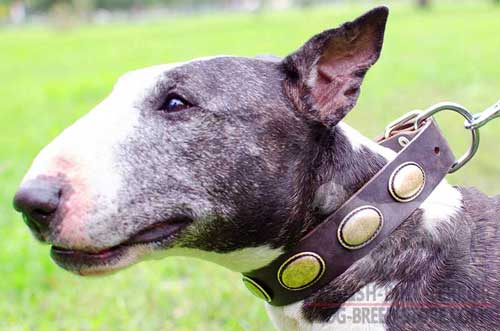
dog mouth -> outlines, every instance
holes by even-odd
[[[164,221],[152,225],[138,232],[125,241],[117,245],[95,252],[69,249],[52,245],[50,254],[53,260],[61,267],[69,271],[82,275],[97,275],[110,273],[124,268],[136,262],[143,255],[168,246],[177,238],[179,233],[193,221],[190,217],[184,216],[173,216]]]

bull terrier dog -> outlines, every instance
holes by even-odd
[[[119,79],[110,95],[89,113],[64,131],[37,156],[14,197],[14,204],[37,239],[52,244],[51,256],[60,267],[80,275],[99,275],[114,272],[151,257],[180,255],[206,259],[243,274],[267,266],[319,225],[395,157],[396,153],[364,137],[342,121],[357,101],[364,75],[380,56],[388,12],[387,7],[377,7],[351,22],[317,34],[296,51],[284,58],[269,56],[249,57],[219,56],[151,67],[127,73]],[[489,197],[474,189],[451,186],[443,180],[432,193],[394,232],[341,275],[305,298],[286,305],[266,305],[271,319],[279,330],[496,330],[500,325],[498,223],[500,212],[500,197]],[[383,308],[376,321],[350,316],[361,306]]]

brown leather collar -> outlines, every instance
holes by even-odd
[[[282,306],[302,300],[318,290],[346,271],[354,263],[369,253],[386,238],[418,208],[433,191],[447,174],[455,159],[453,154],[435,122],[429,120],[417,130],[403,128],[387,139],[379,139],[379,143],[398,152],[397,156],[382,169],[352,197],[322,223],[302,239],[290,250],[279,257],[266,267],[244,274],[243,279],[245,284],[254,294],[275,306]]]

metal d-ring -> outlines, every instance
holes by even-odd
[[[419,128],[425,120],[442,111],[446,110],[450,110],[458,113],[465,118],[467,123],[474,123],[474,115],[468,110],[464,107],[458,104],[449,102],[441,102],[430,107],[419,115],[417,117],[415,121],[415,129]],[[467,162],[471,160],[476,153],[479,147],[480,139],[480,134],[478,129],[474,127],[471,127],[472,143],[468,151],[464,155],[454,162],[449,171],[450,174],[455,172],[464,166]]]

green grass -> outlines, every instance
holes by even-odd
[[[36,243],[11,207],[11,200],[17,185],[37,152],[64,128],[91,108],[109,92],[115,80],[125,71],[150,65],[214,54],[252,55],[266,53],[287,55],[313,34],[352,18],[366,9],[361,7],[335,7],[253,15],[207,16],[164,20],[155,22],[92,27],[77,27],[63,31],[37,27],[0,31],[0,298],[0,330],[271,330],[263,306],[242,288],[238,275],[204,262],[179,258],[141,264],[121,273],[105,278],[83,279],[67,273],[56,267],[48,256],[48,247]],[[359,103],[347,121],[369,136],[376,136],[389,121],[411,109],[425,107],[442,100],[457,101],[477,112],[500,98],[500,77],[499,52],[500,10],[485,1],[474,5],[439,5],[429,12],[403,6],[395,7],[389,21],[383,54],[379,62],[367,76]],[[499,192],[499,159],[500,120],[483,130],[483,142],[478,156],[466,169],[449,178],[453,183],[475,185],[489,193]],[[443,115],[438,118],[458,154],[467,148],[469,136],[461,127],[462,119]]]

